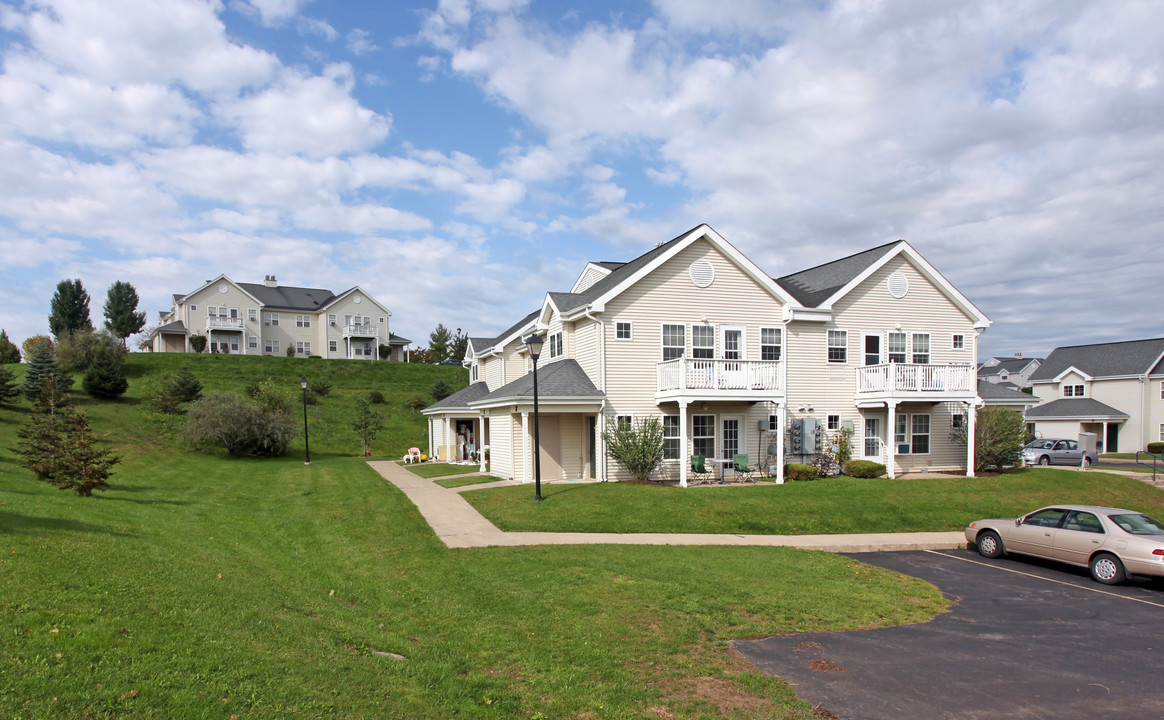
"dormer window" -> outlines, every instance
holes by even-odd
[[[1084,397],[1084,385],[1080,384],[1074,385],[1063,385],[1063,397]]]

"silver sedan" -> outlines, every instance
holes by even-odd
[[[1076,466],[1094,464],[1098,462],[1098,454],[1093,450],[1085,452],[1076,440],[1060,438],[1041,438],[1033,441],[1024,447],[1022,454],[1023,460],[1026,465],[1071,465]]]
[[[975,544],[980,554],[988,558],[997,558],[1007,553],[1023,554],[1089,568],[1092,578],[1103,584],[1119,584],[1130,574],[1164,577],[1164,525],[1144,514],[1129,510],[1095,506],[1059,505],[1040,509],[1018,518],[979,520],[971,523],[964,532],[968,543]]]

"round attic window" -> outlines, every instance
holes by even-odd
[[[363,301],[362,300],[361,296],[357,295],[353,297],[353,302],[357,304],[361,303]]]
[[[897,299],[905,297],[909,289],[909,282],[907,276],[900,271],[896,271],[889,276],[888,281],[888,288],[891,296]]]
[[[217,288],[220,293],[224,294],[228,292],[228,287],[226,283],[220,283]]]
[[[711,285],[714,280],[714,268],[708,260],[704,259],[698,259],[692,263],[689,270],[689,274],[691,281],[696,287],[705,288]]]

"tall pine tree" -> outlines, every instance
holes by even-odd
[[[21,355],[19,350],[14,343],[11,342],[7,335],[5,330],[0,329],[0,365],[5,364],[14,364],[19,363],[21,359]]]
[[[63,280],[58,283],[57,289],[51,301],[49,320],[50,332],[58,339],[78,330],[94,330],[90,318],[90,299],[79,278],[74,280]]]
[[[124,346],[127,337],[141,330],[145,324],[145,312],[138,312],[139,297],[134,287],[129,283],[117,280],[108,290],[107,298],[103,308],[106,320],[105,327],[116,337],[120,338]]]

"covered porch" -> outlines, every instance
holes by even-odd
[[[889,478],[893,479],[903,474],[914,476],[934,471],[965,467],[966,477],[974,477],[976,410],[980,403],[976,398],[952,402],[927,402],[896,400],[858,402],[857,406],[861,413],[860,438],[854,437],[854,457],[884,464]],[[966,440],[964,450],[950,438],[950,433],[958,428],[958,423],[962,423]]]

